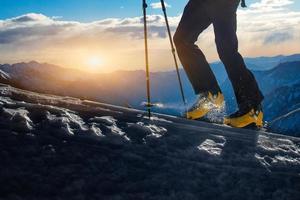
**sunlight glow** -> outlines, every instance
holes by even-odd
[[[89,69],[92,70],[99,70],[101,67],[103,63],[103,60],[98,56],[90,56],[87,60],[87,64]]]

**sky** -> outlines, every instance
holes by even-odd
[[[128,70],[143,69],[144,64],[143,47],[143,36],[141,20],[141,0],[42,0],[0,0],[0,63],[11,63],[34,60],[51,63],[63,66],[95,71],[105,72],[117,70]],[[240,52],[246,57],[265,56],[271,56],[281,54],[287,54],[300,53],[300,1],[296,0],[246,0],[249,8],[238,10],[238,34],[240,42]],[[150,31],[150,61],[152,71],[161,71],[173,68],[173,63],[162,15],[158,0],[149,0],[148,16]],[[211,27],[201,35],[197,43],[205,53],[209,61],[217,61],[218,57],[214,42],[213,28]],[[187,0],[166,0],[171,29],[174,34]]]

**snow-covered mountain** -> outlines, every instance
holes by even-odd
[[[203,199],[219,200],[228,199],[263,200],[268,199],[295,200],[299,199],[300,177],[300,139],[292,137],[248,130],[238,129],[196,121],[192,121],[165,115],[156,114],[149,120],[142,111],[125,108],[68,97],[40,94],[14,88],[7,85],[0,85],[0,155],[1,159],[0,172],[0,199],[150,199],[194,200]]]
[[[52,94],[64,95],[99,101],[124,106],[131,106],[135,108],[142,109],[142,103],[146,100],[145,83],[145,72],[141,70],[139,71],[119,71],[107,74],[94,74],[60,67],[48,64],[41,64],[34,61],[29,63],[19,63],[12,65],[0,65],[1,74],[1,82],[10,84],[28,90]],[[300,61],[294,61],[280,64],[274,68],[264,71],[253,71],[266,98],[264,102],[266,120],[270,122],[299,108],[300,73]],[[163,105],[154,109],[158,112],[175,115],[180,115],[184,109],[179,92],[177,76],[174,70],[169,72],[161,72],[151,73],[151,87],[152,101]],[[231,85],[228,79],[221,85],[226,98],[227,104],[227,113],[233,112],[236,108],[235,100]],[[192,103],[195,97],[191,86],[183,70],[181,70],[184,88],[188,102]],[[226,75],[221,64],[216,63],[212,66],[220,84]],[[282,127],[281,132],[279,128],[271,130],[280,133],[291,134],[291,131],[286,131],[288,127]],[[300,125],[295,124],[293,129],[298,131],[292,134],[300,133]],[[285,60],[297,59],[296,55],[287,57],[286,56]],[[262,63],[265,59],[269,62],[272,58],[258,58]],[[276,62],[280,60],[275,58]],[[278,56],[283,60],[283,57]]]
[[[283,87],[292,86],[299,86],[300,82],[300,61],[296,61],[298,62],[289,62],[280,64],[276,67],[270,70],[264,71],[253,71],[254,75],[256,78],[262,92],[266,97],[276,90]],[[234,93],[230,82],[228,78],[221,87],[223,91],[228,97],[232,97]],[[234,99],[228,99],[228,101],[231,101],[228,106],[233,107],[229,109],[233,109],[237,106],[234,105]],[[272,102],[266,102],[268,104]]]
[[[3,83],[9,83],[10,79],[11,79],[9,74],[8,74],[5,72],[1,70],[0,71],[0,82]]]
[[[40,64],[36,62],[31,62],[27,63],[19,63],[11,65],[0,65],[0,70],[10,75],[12,81],[14,86],[16,81],[24,89],[52,94],[65,95],[91,99],[121,105],[130,104],[136,107],[141,105],[142,102],[146,99],[145,94],[145,72],[141,70],[133,71],[118,71],[107,74],[94,74],[76,70],[72,70],[48,64]],[[151,73],[152,93],[153,100],[158,101],[162,101],[176,104],[181,99],[178,90],[178,83],[176,79],[176,74],[173,70],[169,72],[163,72]],[[183,77],[185,90],[187,91],[187,96],[192,96],[193,92],[191,87],[188,82],[187,78],[182,69],[181,73]]]
[[[280,87],[286,86],[290,86],[295,84],[300,83],[300,72],[299,74],[300,68],[300,61],[295,61],[297,62],[292,62],[282,63],[280,64],[276,67],[270,70],[266,71],[258,72],[254,72],[259,82],[261,88],[264,93],[266,94]]]
[[[298,109],[293,110],[290,112],[286,113],[270,122],[269,129],[279,133],[283,132],[284,133],[290,133],[289,135],[293,136],[300,137],[300,132],[299,128],[300,120],[300,108],[296,108]]]
[[[280,55],[272,57],[259,57],[249,58],[245,58],[245,61],[250,69],[254,71],[263,71],[272,69],[282,63],[291,62],[300,61],[300,54],[295,54],[291,55],[287,55],[289,56],[284,55]]]
[[[283,63],[291,62],[300,61],[300,54],[296,54],[292,55],[287,55],[289,56],[284,55],[280,55],[272,57],[262,57],[246,58],[244,59],[247,66],[251,71],[265,71],[270,70],[274,68]],[[218,80],[220,84],[221,84],[226,80],[227,76],[224,66],[221,62],[215,62],[213,63],[212,64],[212,68],[217,77]]]
[[[265,117],[267,121],[269,121],[275,119],[279,116],[281,116],[294,110],[298,108],[300,108],[300,84],[295,84],[293,85],[285,86],[277,88],[270,93],[266,95],[265,103],[264,105],[264,109],[267,114]],[[300,129],[299,132],[300,134]]]

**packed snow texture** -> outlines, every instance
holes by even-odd
[[[0,155],[1,159],[0,172],[0,199],[178,199],[182,200],[215,199],[281,199],[293,200],[299,199],[300,193],[300,139],[286,136],[248,130],[235,129],[197,121],[191,121],[164,115],[155,114],[148,120],[146,112],[72,98],[40,94],[16,89],[6,85],[0,85]]]
[[[211,155],[213,155],[220,156],[222,152],[222,148],[223,148],[226,142],[225,138],[221,136],[221,138],[220,136],[221,142],[217,142],[213,140],[209,139],[205,140],[202,144],[198,146],[198,149],[201,151],[205,151]]]

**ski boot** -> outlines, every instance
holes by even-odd
[[[203,117],[207,114],[212,110],[215,109],[219,109],[223,107],[224,105],[224,97],[222,93],[220,92],[216,93],[218,94],[212,94],[211,92],[207,92],[200,95],[194,105],[187,111],[186,116],[189,119],[195,120],[199,119]]]
[[[255,107],[250,109],[250,111],[238,111],[224,118],[224,124],[232,127],[239,128],[259,129],[263,127],[263,113],[261,105]]]

